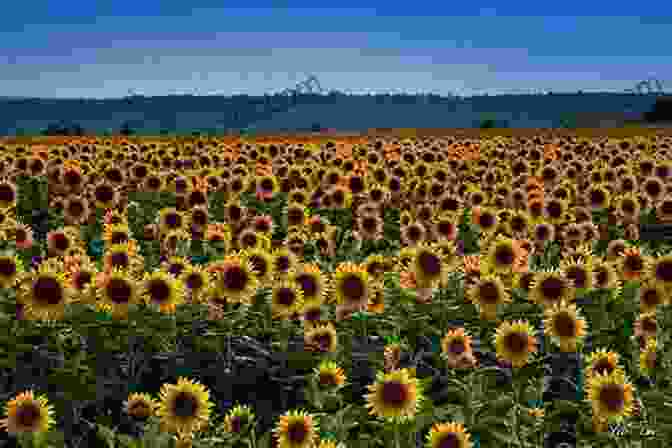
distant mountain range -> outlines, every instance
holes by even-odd
[[[136,96],[114,99],[55,99],[0,97],[0,135],[36,134],[52,125],[78,125],[86,131],[97,133],[115,132],[124,127],[140,134],[181,133],[196,131],[219,133],[243,129],[255,129],[267,131],[284,131],[329,128],[346,131],[358,131],[374,128],[461,128],[478,127],[488,120],[496,127],[529,128],[544,127],[617,127],[630,120],[638,120],[655,105],[656,95],[605,93],[560,93],[541,95],[521,94],[463,97],[443,97],[436,95],[349,95],[338,93],[323,95],[304,94],[291,97],[281,95],[251,96],[197,96],[193,95],[151,96]]]

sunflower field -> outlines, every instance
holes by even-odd
[[[672,445],[672,395],[669,330],[672,320],[672,137],[655,131],[613,135],[553,130],[503,133],[498,130],[475,130],[471,133],[346,136],[184,137],[53,137],[0,140],[0,397],[0,446],[53,447],[447,448],[664,447]]]

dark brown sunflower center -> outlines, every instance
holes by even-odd
[[[451,342],[449,346],[449,351],[450,353],[458,355],[463,353],[466,349],[464,340],[460,339],[456,339],[452,341]]]
[[[655,289],[646,289],[642,294],[642,301],[647,305],[651,306],[659,304],[661,301],[661,299],[658,293]]]
[[[514,216],[511,220],[511,229],[515,232],[520,232],[524,230],[527,225],[526,221],[523,217]]]
[[[248,248],[256,246],[258,240],[256,235],[253,233],[246,233],[241,239],[242,246],[245,248]]]
[[[441,235],[449,235],[453,233],[455,227],[453,223],[447,221],[443,221],[438,224],[437,228],[438,230]]]
[[[141,165],[140,166],[136,166],[134,169],[134,173],[135,177],[140,178],[141,178],[145,177],[148,173],[148,171],[146,167]]]
[[[123,176],[119,170],[117,169],[110,169],[105,173],[105,177],[110,181],[115,183],[119,183],[123,181]]]
[[[506,345],[507,349],[513,353],[521,353],[527,351],[528,341],[529,337],[527,333],[515,332],[508,335],[505,340]]]
[[[20,405],[16,411],[16,418],[19,426],[23,428],[32,428],[40,417],[40,411],[38,407],[35,403],[25,403]]]
[[[606,284],[608,280],[608,273],[606,269],[604,268],[600,268],[595,270],[595,283],[598,288],[603,288]]]
[[[460,448],[460,441],[458,437],[455,433],[451,432],[443,433],[439,436],[438,444],[436,448]]]
[[[192,213],[192,222],[195,224],[200,225],[204,225],[207,223],[208,219],[207,213],[202,210],[197,210]]]
[[[618,384],[606,384],[601,387],[599,397],[600,403],[604,405],[609,411],[613,412],[617,412],[623,407],[624,403],[624,390],[622,385]]]
[[[44,304],[55,305],[60,303],[63,299],[63,291],[59,282],[55,278],[49,277],[40,277],[35,282],[33,286],[33,293],[36,301]]]
[[[250,256],[250,261],[255,271],[259,276],[263,277],[267,274],[268,270],[268,266],[266,260],[262,256],[256,255]]]
[[[147,184],[151,189],[158,189],[161,185],[161,180],[155,177],[152,177],[148,179]]]
[[[328,333],[323,333],[316,336],[315,336],[314,340],[318,348],[318,350],[325,352],[325,351],[329,350],[332,344],[332,336]]]
[[[332,372],[326,371],[322,371],[319,375],[319,383],[324,386],[330,386],[337,385],[336,375]]]
[[[543,280],[541,284],[541,291],[544,298],[548,300],[555,300],[559,299],[563,295],[565,288],[565,283],[561,279],[552,277]]]
[[[355,301],[361,299],[365,292],[365,285],[361,278],[354,275],[350,275],[343,279],[342,286],[342,290],[344,295],[347,300]]]
[[[307,274],[302,274],[297,277],[297,281],[301,287],[304,293],[308,297],[312,297],[316,295],[317,291],[317,284],[314,278]]]
[[[167,225],[168,226],[174,228],[180,227],[182,224],[182,220],[181,216],[175,213],[170,213],[166,215],[165,221]]]
[[[642,321],[642,327],[643,331],[649,333],[653,333],[657,331],[657,323],[655,319],[647,318]]]
[[[148,291],[152,301],[161,303],[166,301],[170,296],[170,288],[164,280],[159,279],[151,280],[148,289]]]
[[[499,302],[500,296],[500,291],[496,284],[491,282],[487,282],[479,285],[479,295],[482,303],[489,304],[494,304]]]
[[[290,265],[289,257],[287,256],[278,256],[275,260],[275,264],[277,272],[285,272],[289,269]],[[305,292],[305,287],[304,290]]]
[[[287,437],[291,442],[289,443],[296,444],[305,444],[308,434],[308,432],[303,421],[297,421],[290,424],[287,429]]]
[[[592,205],[596,206],[600,205],[604,203],[606,199],[605,193],[601,189],[597,189],[595,190],[591,190],[590,195],[590,200]]]
[[[184,269],[184,265],[183,265],[179,263],[174,263],[170,265],[168,269],[169,273],[176,277],[179,276]]]
[[[656,279],[666,282],[672,282],[672,261],[665,260],[659,262],[656,266],[655,271],[655,275]]]
[[[662,188],[659,182],[653,180],[648,182],[645,185],[645,190],[648,195],[653,197],[657,197],[662,192]]]
[[[514,260],[514,253],[513,248],[508,245],[499,245],[495,251],[495,262],[500,266],[505,266],[512,265]]]
[[[629,272],[636,272],[640,271],[643,267],[644,263],[642,259],[639,255],[635,255],[629,256],[625,259],[624,265],[625,269]]]
[[[184,418],[194,416],[198,408],[198,404],[196,398],[191,394],[184,392],[180,392],[175,396],[173,406],[173,411],[175,416]]]
[[[114,197],[114,191],[112,187],[106,185],[102,185],[97,188],[95,194],[98,201],[105,202],[111,202]]]
[[[144,418],[148,417],[151,413],[151,408],[146,402],[142,401],[136,401],[131,405],[129,412],[133,417],[140,418]]]
[[[246,286],[248,282],[248,276],[240,266],[230,266],[223,274],[223,282],[226,288],[230,290],[242,291]]]
[[[614,365],[607,359],[604,358],[599,360],[594,364],[593,371],[596,374],[600,374],[602,375],[607,374],[611,374],[614,370]]]
[[[411,225],[408,229],[407,233],[408,237],[411,241],[417,241],[421,239],[423,235],[422,229],[419,226],[415,225]]]
[[[15,262],[11,259],[6,258],[2,258],[0,261],[0,275],[6,277],[10,277],[16,273],[16,266]]]
[[[495,216],[489,213],[482,213],[479,219],[479,223],[482,228],[490,229],[494,224],[495,224],[496,220]]]
[[[270,179],[263,179],[260,183],[261,189],[265,192],[269,192],[273,191],[274,187],[274,182]]]
[[[312,322],[317,321],[321,319],[321,312],[320,308],[313,308],[304,312],[304,318],[306,321],[310,321]]]
[[[559,337],[567,338],[575,336],[576,324],[575,319],[570,315],[566,313],[561,313],[556,315],[554,321],[554,326],[556,330]]]
[[[536,227],[535,234],[535,238],[542,241],[547,240],[550,234],[550,230],[547,226],[543,225],[540,225]]]
[[[407,401],[409,397],[408,390],[408,386],[398,381],[388,381],[383,384],[382,389],[382,399],[385,404],[389,406],[398,407],[404,405]]]
[[[194,206],[201,205],[207,202],[207,198],[205,194],[201,191],[194,191],[189,194],[189,203],[192,207]]]
[[[128,236],[126,232],[113,232],[111,239],[112,244],[122,244],[127,242],[128,240]]]
[[[0,201],[5,202],[12,202],[14,199],[14,190],[8,185],[0,185]]]
[[[116,267],[123,269],[126,269],[130,263],[128,254],[123,252],[113,252],[110,258],[111,266]]]
[[[108,282],[107,289],[108,295],[111,301],[118,304],[124,304],[129,302],[131,297],[131,287],[128,282],[122,279],[112,279]]]
[[[55,248],[59,251],[64,251],[68,249],[69,247],[69,240],[64,234],[60,233],[56,233],[53,237],[53,242],[54,248]]]
[[[78,172],[74,171],[67,171],[64,175],[64,180],[67,186],[75,186],[80,184],[82,179],[80,174]]]
[[[296,299],[296,295],[294,291],[290,288],[281,288],[276,292],[276,297],[278,304],[288,307],[293,305]]]
[[[187,278],[185,283],[186,283],[187,288],[188,288],[192,290],[196,290],[200,289],[203,285],[203,281],[202,276],[196,273],[191,273]]]

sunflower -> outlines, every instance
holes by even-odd
[[[97,266],[87,257],[81,257],[79,261],[66,270],[66,277],[68,280],[68,285],[73,289],[73,301],[79,301],[88,304],[95,304],[96,295],[95,280],[98,274]]]
[[[279,278],[286,277],[288,273],[297,267],[298,263],[297,257],[282,245],[281,247],[273,249],[271,256],[272,261],[271,266],[273,277],[277,279]]]
[[[489,275],[483,275],[477,280],[475,285],[471,287],[467,290],[467,296],[470,301],[478,307],[482,319],[491,320],[495,320],[497,311],[503,304],[511,302],[511,298],[504,285],[500,277],[491,274]]]
[[[124,223],[119,223],[117,224],[105,225],[104,228],[103,238],[107,247],[109,247],[115,244],[127,244],[130,240],[130,232],[128,224]]]
[[[663,287],[669,290],[672,286],[672,255],[666,255],[650,259],[645,268],[645,278],[649,279]]]
[[[63,205],[64,220],[67,225],[80,225],[88,222],[90,215],[90,210],[88,201],[86,198],[79,196],[70,196],[65,198]]]
[[[592,264],[593,280],[592,288],[603,289],[608,289],[615,290],[620,286],[620,282],[617,270],[614,264],[602,258],[599,258],[594,260]]]
[[[16,185],[12,182],[8,180],[0,180],[0,208],[5,209],[10,208],[16,205],[17,193],[16,189]]]
[[[125,244],[115,244],[110,246],[105,252],[103,256],[103,261],[106,272],[116,268],[127,271],[136,278],[139,278],[144,272],[144,261],[140,254],[136,254],[132,244],[127,243]]]
[[[465,429],[463,423],[448,422],[450,423],[435,423],[427,434],[425,448],[442,448],[446,447],[457,448],[472,448],[473,444],[470,439],[470,435]]]
[[[529,357],[533,352],[536,352],[536,341],[533,329],[527,321],[520,320],[511,322],[505,321],[498,327],[494,336],[494,340],[498,357],[499,358],[509,363],[515,368],[522,367],[528,363]]]
[[[386,257],[380,254],[375,254],[375,253],[368,256],[364,261],[364,266],[370,278],[377,280],[383,280],[385,273],[391,270],[391,264]]]
[[[247,209],[241,205],[239,201],[231,199],[224,206],[225,222],[230,225],[235,227],[239,225],[245,221],[248,215]]]
[[[356,229],[353,233],[353,237],[359,240],[381,240],[383,237],[383,231],[384,223],[383,219],[379,216],[371,214],[365,214],[357,218],[356,225]]]
[[[115,268],[99,282],[96,278],[96,285],[98,301],[96,303],[97,308],[102,311],[111,312],[114,317],[122,319],[128,315],[129,305],[138,303],[137,287],[136,283],[125,271]]]
[[[266,236],[270,237],[274,232],[275,226],[272,216],[266,215],[260,215],[254,217],[252,224],[253,229],[257,232]]]
[[[164,208],[159,211],[158,225],[160,234],[163,235],[167,234],[169,231],[183,229],[188,227],[186,215],[175,208]]]
[[[669,292],[662,286],[650,280],[646,280],[641,283],[638,292],[639,303],[641,312],[650,312],[655,311],[658,306],[665,305],[669,303]]]
[[[335,328],[331,322],[327,322],[326,324],[316,324],[310,327],[304,327],[304,346],[306,350],[315,352],[328,353],[332,353],[336,352],[338,345],[338,336]]]
[[[635,247],[626,247],[619,258],[617,266],[622,279],[627,280],[632,280],[639,279],[649,263],[649,259],[642,254],[639,248]]]
[[[371,385],[367,386],[369,393],[365,395],[366,402],[365,407],[370,408],[369,414],[382,418],[392,420],[409,420],[414,418],[420,407],[422,400],[422,390],[421,385],[418,379],[410,374],[409,370],[401,369],[386,373],[379,371],[376,376],[376,381]]]
[[[154,416],[158,407],[158,403],[148,394],[144,393],[131,393],[122,405],[127,415],[139,420],[145,420],[152,416]]]
[[[313,371],[313,379],[318,387],[318,388],[322,390],[335,391],[340,389],[345,386],[346,377],[342,368],[340,368],[336,362],[329,360],[322,360],[318,366]]]
[[[356,304],[366,304],[371,293],[369,284],[368,275],[365,267],[351,262],[345,262],[338,265],[335,272],[334,279],[334,292],[335,302],[339,305],[344,305],[353,306]]]
[[[271,250],[271,241],[269,237],[263,234],[257,232],[252,228],[245,228],[237,236],[236,240],[239,250],[251,250],[255,249],[266,250]]]
[[[119,188],[106,181],[101,181],[90,186],[96,208],[103,209],[111,209],[115,207],[119,200],[120,193],[119,192]]]
[[[303,308],[303,291],[291,277],[274,284],[270,298],[271,310],[272,314],[275,319],[287,319],[294,313]]]
[[[658,338],[658,325],[656,311],[653,312],[641,313],[635,322],[634,327],[634,337],[639,339],[641,348],[645,347],[646,340],[650,338]]]
[[[192,303],[202,303],[204,294],[209,288],[211,284],[211,279],[207,272],[200,266],[187,265],[178,277],[184,287],[185,299],[187,299]]]
[[[55,424],[53,405],[50,405],[46,397],[34,394],[33,390],[29,390],[18,394],[7,403],[5,407],[5,411],[6,417],[0,420],[0,427],[6,430],[10,435],[15,436],[25,433],[47,433]]]
[[[623,371],[619,363],[620,356],[618,353],[604,349],[597,349],[588,356],[586,360],[586,378],[588,380],[598,374],[609,375],[618,371]]]
[[[254,422],[255,416],[251,408],[247,405],[236,405],[230,410],[226,414],[223,421],[223,430],[230,434],[243,434],[245,433],[254,426]]]
[[[176,384],[164,384],[160,391],[160,404],[156,414],[161,418],[162,430],[184,435],[188,435],[201,430],[208,424],[212,406],[209,392],[201,383],[180,377]]]
[[[544,205],[544,210],[543,210],[545,221],[551,224],[556,225],[563,222],[565,214],[568,209],[568,205],[567,201],[554,197],[545,198]]]
[[[657,203],[664,195],[665,191],[665,185],[659,178],[650,176],[642,181],[639,188],[639,192],[645,196],[649,201],[653,203]]]
[[[417,221],[401,226],[401,241],[403,245],[408,246],[414,246],[427,239],[428,231],[425,225]]]
[[[442,356],[447,362],[449,368],[469,368],[475,366],[476,360],[473,355],[472,344],[472,337],[466,333],[464,328],[457,328],[448,331],[441,341]]]
[[[20,273],[17,278],[18,287],[16,294],[17,303],[24,305],[25,316],[30,319],[43,320],[60,320],[64,317],[66,304],[72,303],[73,291],[67,284],[63,263],[57,259],[53,261],[41,263],[36,270]]]
[[[565,257],[560,264],[560,270],[571,283],[576,290],[583,291],[590,289],[593,283],[591,260],[587,260],[580,257]]]
[[[506,274],[511,273],[515,262],[519,254],[517,253],[515,244],[513,239],[501,236],[499,236],[486,246],[485,253],[486,270],[498,274]]]
[[[384,371],[389,372],[398,369],[401,356],[402,347],[400,343],[395,342],[388,344],[384,347]]]
[[[14,286],[18,280],[18,274],[24,271],[23,263],[17,255],[0,255],[0,289],[6,289],[14,287]]]
[[[574,291],[570,281],[562,271],[547,270],[536,273],[534,281],[530,289],[529,297],[531,301],[546,307],[563,301],[570,302],[574,299]]]
[[[178,256],[170,256],[167,260],[162,262],[160,266],[161,269],[167,272],[175,277],[179,277],[184,270],[191,266],[191,264],[187,258]]]
[[[160,270],[149,273],[145,273],[142,283],[140,296],[145,303],[155,305],[159,308],[160,312],[167,313],[174,313],[176,306],[184,301],[184,285],[180,279],[176,279],[169,274]]]
[[[592,377],[588,383],[587,400],[591,405],[594,415],[614,421],[622,421],[624,417],[631,415],[633,408],[633,386],[627,381],[624,373],[620,372],[615,372],[609,375],[597,374]]]
[[[32,229],[28,226],[22,223],[18,223],[14,232],[14,237],[16,248],[19,250],[23,250],[31,248],[33,244],[34,239]]]
[[[577,343],[586,335],[586,321],[581,317],[574,304],[559,303],[545,310],[545,326],[544,324],[545,333],[557,341],[561,351],[566,352],[575,352],[577,347]]]
[[[313,299],[308,301],[302,300],[302,305],[300,311],[301,315],[300,318],[303,322],[304,326],[310,326],[322,321],[327,321],[329,316],[329,310],[321,299]]]
[[[443,213],[433,217],[432,224],[432,234],[440,240],[444,239],[451,241],[456,240],[459,228],[459,220],[451,214]]]
[[[302,263],[297,265],[294,272],[293,279],[303,291],[304,298],[306,301],[314,299],[321,299],[329,297],[329,279],[327,275],[321,271],[319,266],[315,263]]]
[[[64,256],[68,249],[73,246],[81,243],[78,233],[71,227],[64,228],[53,230],[47,233],[47,241],[48,251],[50,256]]]
[[[238,255],[228,257],[220,262],[210,265],[209,269],[216,272],[215,279],[215,285],[219,293],[228,300],[238,303],[251,303],[257,290],[257,280],[254,274],[252,264],[245,258]]]
[[[640,352],[639,363],[640,372],[645,376],[650,377],[654,375],[657,367],[659,368],[659,362],[657,350],[657,338],[650,338],[646,341],[644,349]]]
[[[312,415],[301,411],[291,410],[280,416],[279,420],[273,432],[278,441],[278,448],[312,448],[317,441],[318,435],[318,423]]]
[[[639,221],[641,208],[636,194],[632,193],[627,193],[617,197],[614,206],[616,216],[626,222],[633,222],[638,223]]]

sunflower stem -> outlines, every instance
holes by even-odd
[[[248,441],[249,447],[250,448],[256,448],[256,432],[254,428],[251,428],[250,433],[250,437]]]
[[[395,421],[394,426],[394,447],[396,448],[400,448],[400,426],[399,422]]]

